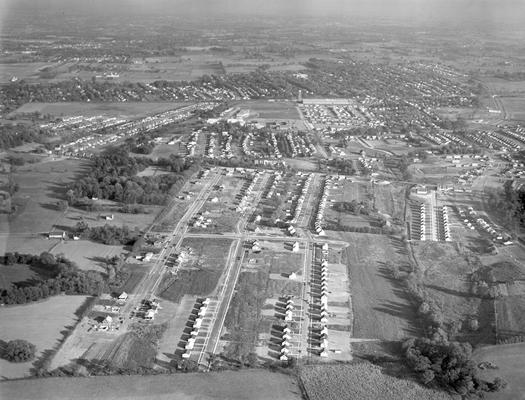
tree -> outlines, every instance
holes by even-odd
[[[32,360],[35,356],[35,345],[25,340],[20,339],[16,339],[11,341],[7,343],[4,354],[4,358],[12,362],[26,362]]]

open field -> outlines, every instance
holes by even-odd
[[[297,382],[292,376],[260,370],[243,370],[204,374],[199,373],[158,376],[124,376],[81,378],[53,378],[36,380],[4,382],[0,383],[0,393],[7,399],[43,399],[65,400],[102,398],[106,400],[127,399],[152,399],[203,400],[222,399],[239,400],[249,398],[255,400],[301,400],[301,395]]]
[[[272,327],[283,322],[284,315],[279,305],[283,300],[284,296],[292,296],[297,299],[298,307],[301,287],[301,273],[304,254],[298,253],[293,253],[289,250],[285,250],[286,245],[281,242],[260,241],[261,253],[253,253],[246,250],[243,266],[235,289],[236,291],[225,319],[226,334],[221,338],[225,344],[224,352],[227,357],[240,360],[246,358],[250,353],[255,352],[263,359],[277,359],[272,336]],[[300,278],[293,280],[287,279],[292,272],[297,273]]]
[[[484,395],[487,400],[521,400],[525,399],[525,381],[523,378],[523,372],[525,369],[525,343],[491,346],[483,347],[473,353],[473,357],[476,362],[488,361],[494,363],[498,368],[494,370],[487,369],[482,372],[482,376],[491,380],[498,376],[503,378],[508,384],[504,390],[496,393],[488,393]]]
[[[498,340],[508,338],[515,336],[525,336],[525,316],[524,312],[525,308],[525,296],[510,296],[496,299],[495,311],[496,309],[496,323]]]
[[[53,349],[62,335],[62,331],[75,324],[77,317],[75,313],[88,297],[85,296],[55,296],[42,301],[25,305],[0,308],[0,339],[6,342],[15,339],[23,339],[35,344],[37,351],[35,361],[46,351]],[[32,362],[13,364],[0,358],[0,375],[4,378],[19,378],[27,375],[32,367]],[[4,396],[0,388],[0,393]]]
[[[244,102],[236,105],[242,109],[247,107],[250,111],[250,118],[273,119],[294,119],[299,120],[300,116],[295,102],[274,101],[258,100]]]
[[[491,300],[481,298],[471,292],[470,274],[480,267],[475,258],[468,257],[465,252],[457,244],[441,242],[413,242],[412,246],[425,289],[429,296],[439,304],[442,310],[445,323],[456,321],[463,323],[463,328],[458,335],[467,336],[470,342],[476,344],[480,343],[493,344],[495,339],[493,332],[494,311]],[[467,328],[469,320],[473,318],[478,319],[479,329],[475,331],[471,331]]]
[[[426,388],[413,381],[398,378],[382,372],[380,367],[366,362],[335,365],[309,365],[300,369],[300,377],[309,400],[351,400],[355,399],[364,400],[441,400],[452,399],[449,395],[443,392]]]
[[[525,120],[525,97],[501,97],[500,99],[504,107],[506,112],[510,119],[521,120]]]
[[[31,269],[28,265],[0,265],[0,290],[9,288],[10,284],[13,283],[26,281],[38,277],[38,274]]]
[[[408,264],[404,246],[400,242],[383,235],[344,233],[339,236],[350,244],[343,252],[343,262],[347,264],[350,281],[350,290],[354,314],[353,337],[360,338],[391,340],[400,340],[420,333],[415,323],[415,310],[398,282],[390,277],[386,264],[387,260],[402,268]]]
[[[96,103],[74,102],[52,103],[41,103],[35,102],[25,104],[14,111],[9,115],[15,115],[18,113],[28,113],[39,112],[42,114],[50,114],[56,116],[74,116],[78,115],[89,116],[95,116],[99,115],[121,117],[136,118],[143,117],[149,114],[154,114],[183,107],[191,103],[163,102],[114,102]]]
[[[12,77],[16,77],[20,79],[31,80],[31,78],[37,79],[39,75],[39,70],[46,66],[50,65],[49,63],[39,62],[33,62],[29,63],[4,63],[0,64],[0,83],[5,83],[9,82]]]
[[[215,290],[225,266],[232,241],[228,239],[215,239],[211,240],[192,238],[186,238],[182,243],[182,247],[188,251],[189,257],[178,270],[177,275],[167,277],[162,284],[159,292],[160,296],[177,304],[185,294],[190,294],[204,296],[208,296]]]
[[[76,263],[79,268],[83,270],[98,270],[102,272],[106,272],[103,266],[106,258],[110,258],[114,256],[118,256],[124,252],[124,246],[112,246],[84,240],[75,241],[71,240],[58,242],[53,248],[52,253],[56,255],[61,253],[68,259]]]
[[[7,228],[9,234],[16,234],[23,233],[29,235],[49,232],[65,212],[57,210],[56,203],[65,194],[66,186],[71,183],[79,176],[84,174],[88,167],[88,162],[76,160],[61,160],[59,161],[48,161],[19,167],[14,177],[20,188],[13,199],[13,204],[17,205],[17,210],[11,215],[0,214],[0,226]]]

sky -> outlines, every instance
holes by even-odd
[[[363,18],[385,18],[402,21],[435,20],[463,22],[474,19],[488,21],[494,24],[503,24],[520,22],[525,19],[525,0],[0,0],[0,16],[4,19],[14,12],[23,12],[37,17],[45,12],[88,15],[121,14],[157,14],[166,16],[188,15],[209,16],[229,14],[246,15],[277,16],[282,15]]]

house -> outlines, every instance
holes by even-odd
[[[65,240],[67,236],[65,231],[53,231],[48,233],[48,239],[58,239]]]
[[[122,301],[126,301],[128,298],[128,294],[125,292],[123,292],[119,295],[118,300]]]

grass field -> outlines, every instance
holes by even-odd
[[[0,226],[5,229],[1,233],[17,234],[22,233],[30,235],[49,232],[64,213],[56,209],[56,203],[65,193],[66,185],[74,181],[79,175],[83,175],[88,167],[88,162],[76,160],[62,160],[58,161],[48,161],[19,167],[14,176],[20,188],[13,199],[13,204],[18,205],[15,213],[11,215],[0,215]]]
[[[178,303],[185,294],[190,294],[204,296],[210,295],[215,289],[224,270],[232,241],[228,239],[218,239],[208,240],[193,238],[186,238],[181,245],[184,248],[190,247],[192,250],[189,261],[181,267],[176,276],[168,276],[164,280],[159,291],[160,296],[170,301]]]
[[[39,69],[50,64],[48,63],[36,62],[31,63],[5,63],[0,64],[0,83],[5,83],[9,82],[11,78],[15,76],[20,79],[31,80],[31,78],[37,79],[39,75]]]
[[[62,331],[68,327],[74,325],[77,319],[75,312],[86,300],[86,296],[54,296],[43,301],[26,305],[0,308],[0,339],[6,341],[17,339],[24,339],[36,345],[37,352],[36,359],[40,357],[44,351],[53,349],[62,335]],[[0,359],[0,376],[7,378],[19,378],[27,375],[32,367],[32,362],[13,364]]]
[[[237,104],[238,107],[250,109],[250,118],[273,119],[300,119],[299,113],[294,102],[286,102],[280,101],[273,102],[262,100],[256,100],[252,101]]]
[[[386,259],[401,267],[408,263],[407,257],[402,246],[386,236],[365,234],[345,233],[340,235],[341,239],[347,241],[349,245],[343,252],[343,262],[347,264],[350,281],[350,290],[354,314],[353,337],[388,340],[400,340],[407,337],[416,335],[420,332],[414,322],[415,311],[399,283],[392,279],[385,264]]]
[[[314,365],[306,366],[300,369],[300,377],[309,400],[351,400],[355,399],[364,400],[439,400],[452,399],[448,394],[431,389],[427,389],[412,381],[391,376],[382,372],[380,367],[369,363],[362,362],[358,363],[334,365]]]
[[[90,116],[102,115],[109,116],[116,116],[132,118],[138,118],[151,114],[158,113],[183,107],[192,103],[162,102],[112,102],[96,103],[74,102],[52,103],[41,103],[36,102],[32,103],[26,103],[9,115],[15,115],[18,113],[26,113],[39,112],[43,114],[50,114],[56,116],[73,116],[77,115]]]
[[[498,339],[503,339],[515,336],[525,336],[525,316],[524,312],[525,308],[525,296],[512,296],[508,297],[503,297],[496,300],[496,322]]]
[[[104,272],[105,270],[103,264],[106,257],[118,256],[124,252],[124,246],[111,246],[84,240],[75,241],[69,240],[70,241],[60,242],[52,249],[52,254],[63,254],[68,259],[76,263],[79,268],[83,270],[96,270]]]
[[[510,119],[521,120],[525,120],[525,97],[501,97],[501,100],[505,108],[506,113],[509,115]]]
[[[20,282],[35,278],[38,278],[38,274],[32,270],[28,265],[5,265],[1,264],[0,267],[0,290],[9,288],[10,284],[13,283]]]
[[[485,394],[485,399],[490,400],[523,400],[525,391],[525,381],[523,378],[523,372],[525,369],[525,343],[491,346],[484,347],[474,352],[473,357],[476,362],[487,361],[494,363],[499,368],[495,370],[484,370],[482,374],[485,378],[491,380],[498,376],[503,378],[508,384],[506,388],[500,392]]]
[[[0,382],[0,393],[7,399],[43,399],[66,400],[102,398],[106,400],[124,399],[191,400],[209,400],[220,399],[239,400],[248,398],[252,400],[301,400],[301,395],[296,379],[291,376],[262,370],[245,370],[205,374],[199,373],[177,374],[161,376],[123,376],[80,378],[55,378],[25,381]]]

